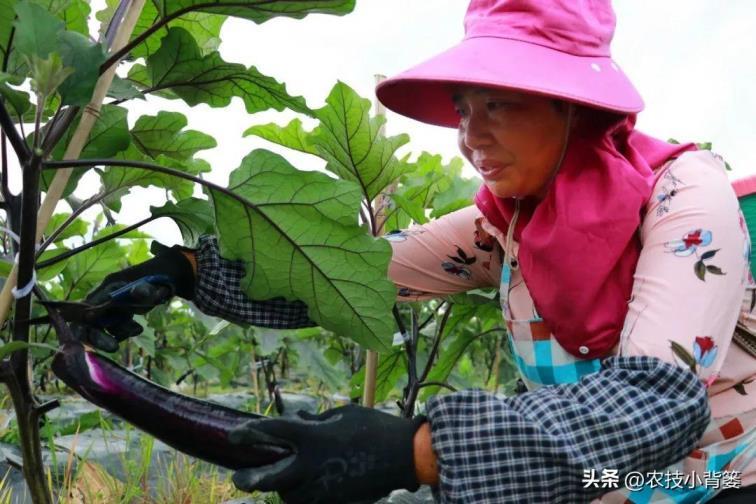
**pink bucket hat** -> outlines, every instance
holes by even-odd
[[[378,98],[388,108],[398,113],[427,123],[456,128],[459,120],[451,102],[451,87],[455,84],[463,84],[506,88],[555,97],[597,108],[625,114],[643,110],[643,100],[630,81],[610,55],[610,43],[613,37],[616,19],[609,0],[472,0],[465,16],[465,37],[458,45],[378,85],[376,92]]]

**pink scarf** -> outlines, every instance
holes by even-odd
[[[640,252],[638,234],[643,208],[651,195],[655,179],[653,171],[669,159],[696,148],[694,144],[670,144],[634,130],[636,115],[629,115],[602,132],[573,134],[560,168],[543,201],[523,200],[514,237],[519,244],[518,259],[523,276],[537,310],[556,339],[568,352],[583,359],[605,356],[618,343],[633,285],[633,276]],[[496,198],[484,184],[475,197],[476,205],[490,222],[505,234],[514,212],[514,199]]]

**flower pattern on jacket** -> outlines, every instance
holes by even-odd
[[[467,266],[474,264],[477,260],[475,254],[469,255],[460,247],[456,245],[456,255],[448,255],[446,256],[454,262],[444,261],[441,263],[442,269],[448,273],[467,280],[471,279],[472,275],[470,270]]]
[[[711,367],[716,360],[718,353],[718,346],[711,336],[696,336],[693,345],[693,350],[692,354],[682,345],[670,339],[670,347],[674,356],[690,368],[692,372],[697,374],[705,368]],[[710,373],[700,377],[707,389],[718,377],[719,373]]]
[[[677,257],[687,257],[695,254],[698,259],[694,264],[694,273],[701,281],[705,281],[707,273],[718,275],[725,275],[721,268],[715,265],[704,262],[710,260],[718,253],[720,249],[709,250],[704,252],[699,256],[698,249],[710,245],[714,239],[711,231],[702,229],[695,229],[687,233],[679,240],[670,241],[665,243],[665,247]]]
[[[670,211],[670,206],[672,198],[676,196],[681,185],[685,184],[673,174],[671,168],[665,172],[663,179],[664,184],[660,193],[656,195],[656,198],[659,203],[657,210],[657,216],[661,217],[662,216]]]

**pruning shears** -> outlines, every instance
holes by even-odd
[[[59,301],[40,301],[43,306],[57,310],[65,321],[100,327],[108,327],[126,321],[136,312],[147,311],[154,306],[169,299],[173,294],[172,282],[169,276],[163,275],[149,275],[140,278],[121,287],[108,294],[108,298],[104,302],[95,304],[87,302]],[[30,320],[30,323],[49,323],[49,315]],[[148,299],[153,302],[144,302]]]

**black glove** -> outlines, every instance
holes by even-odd
[[[276,491],[286,503],[331,504],[374,501],[397,489],[417,490],[419,486],[416,478],[413,453],[413,438],[425,418],[406,419],[375,410],[354,405],[348,405],[314,415],[300,411],[295,418],[265,418],[251,420],[233,430],[230,436],[231,442],[241,446],[268,443],[288,445],[294,454],[278,462],[265,466],[240,470],[233,474],[233,482],[240,489],[246,491]]]
[[[143,329],[140,324],[133,320],[134,314],[143,314],[160,304],[167,302],[175,295],[191,300],[194,295],[194,273],[190,260],[180,251],[184,248],[179,246],[167,247],[154,240],[150,249],[155,258],[111,274],[85,298],[85,302],[96,305],[109,301],[109,294],[130,283],[145,277],[157,275],[166,279],[165,283],[143,283],[129,293],[129,302],[134,305],[125,304],[119,307],[119,316],[93,325],[72,325],[75,334],[82,340],[104,351],[113,352],[117,350],[120,341],[140,334]]]

